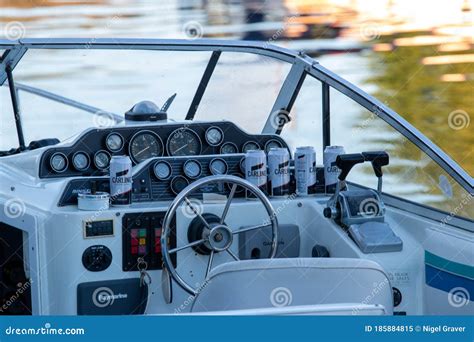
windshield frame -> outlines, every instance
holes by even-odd
[[[322,98],[323,148],[330,145],[330,112],[329,101],[331,88],[338,91],[347,96],[379,117],[412,142],[448,173],[471,195],[474,191],[474,179],[442,150],[407,121],[394,111],[356,86],[347,81],[320,65],[317,61],[303,53],[293,51],[264,42],[216,40],[209,39],[189,40],[163,39],[131,39],[127,38],[99,39],[90,39],[60,38],[50,39],[33,38],[13,41],[9,40],[0,40],[0,49],[6,50],[2,57],[0,67],[0,87],[7,78],[7,67],[14,69],[28,49],[116,49],[144,50],[187,51],[235,52],[241,52],[260,55],[269,57],[292,64],[290,71],[282,86],[269,115],[262,133],[280,133],[285,126],[277,127],[272,123],[273,116],[282,113],[289,113],[305,77],[309,74],[322,82]]]

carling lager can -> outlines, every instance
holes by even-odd
[[[288,149],[284,148],[271,148],[268,154],[269,183],[269,192],[271,196],[283,196],[289,194],[289,188],[290,180],[289,165],[290,161]]]
[[[245,158],[245,176],[246,180],[258,187],[264,192],[266,193],[267,189],[267,162],[265,152],[262,150],[251,150],[246,153]]]
[[[110,172],[110,192],[111,204],[114,206],[123,206],[130,205],[132,200],[132,162],[128,156],[113,156],[111,159],[109,168]]]
[[[323,159],[324,165],[324,171],[325,185],[326,193],[335,193],[336,184],[339,182],[338,177],[341,171],[335,164],[337,156],[345,153],[343,146],[327,146],[324,151]]]
[[[316,154],[314,148],[311,146],[304,146],[302,147],[297,147],[294,158],[295,158],[295,166],[296,188],[296,193],[301,196],[305,196],[316,193]]]

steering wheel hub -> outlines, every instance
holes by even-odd
[[[210,248],[216,252],[220,252],[228,249],[232,245],[233,239],[233,235],[232,230],[228,227],[224,225],[217,225],[212,228],[209,234],[208,241]]]

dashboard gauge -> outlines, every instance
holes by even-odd
[[[267,153],[273,148],[281,148],[282,146],[282,144],[278,141],[276,139],[272,139],[268,141],[267,142],[265,145],[265,152]]]
[[[84,152],[80,151],[81,152],[76,152],[73,156],[72,161],[74,168],[79,171],[83,171],[87,169],[88,168],[90,164],[90,160],[88,155]]]
[[[237,186],[235,193],[242,193],[246,190],[243,187],[239,186]],[[226,183],[226,187],[228,191],[231,191],[233,184],[234,183]],[[236,173],[232,175],[241,178],[246,178],[242,175],[244,174]]]
[[[235,144],[230,142],[226,142],[221,146],[220,151],[221,154],[233,154],[238,153],[238,149],[236,145]]]
[[[155,157],[162,156],[163,152],[163,145],[161,140],[158,135],[151,131],[140,131],[133,136],[130,142],[129,148],[129,152],[130,156],[135,163],[139,163],[147,159]]]
[[[217,158],[212,160],[211,161],[209,165],[210,172],[214,175],[221,175],[226,174],[228,170],[228,166],[224,159],[218,158]]]
[[[111,132],[107,137],[106,140],[106,145],[108,149],[112,152],[117,152],[121,150],[124,144],[124,140],[122,136],[118,133]]]
[[[68,165],[68,161],[66,155],[62,153],[58,152],[52,155],[50,159],[50,165],[53,170],[58,173],[64,172],[67,169]]]
[[[183,167],[184,169],[184,174],[188,177],[192,179],[194,179],[200,176],[202,171],[202,168],[200,163],[196,160],[191,159],[191,160],[186,161]]]
[[[111,157],[109,153],[106,151],[102,150],[97,152],[96,152],[94,156],[94,164],[97,168],[101,170],[106,169],[109,165]]]
[[[242,150],[244,154],[251,150],[260,150],[261,148],[259,144],[257,142],[253,141],[249,141],[245,143]]]
[[[201,153],[202,145],[199,136],[193,131],[187,128],[180,128],[171,133],[168,139],[167,144],[167,150],[169,155],[172,156],[199,155]]]
[[[213,126],[206,130],[205,137],[208,144],[212,146],[217,146],[221,144],[224,138],[224,133],[219,127]]]
[[[175,176],[171,181],[171,189],[174,194],[177,195],[186,187],[189,185],[189,182],[185,177],[181,176]]]
[[[240,167],[240,171],[244,174],[245,174],[245,157],[244,157],[240,160],[239,167]]]
[[[160,161],[154,164],[154,173],[156,177],[160,180],[164,180],[168,179],[171,175],[172,171],[172,169],[169,163],[164,161]]]

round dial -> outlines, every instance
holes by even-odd
[[[90,163],[90,160],[88,155],[84,152],[78,152],[74,154],[72,162],[75,169],[79,171],[82,171],[88,168]]]
[[[216,146],[222,143],[224,136],[223,131],[218,127],[211,127],[207,129],[205,136],[207,143],[212,146]]]
[[[110,154],[107,152],[102,150],[97,152],[94,157],[94,163],[97,168],[103,170],[101,169],[105,169],[109,166],[110,160]]]
[[[162,161],[160,161],[156,163],[154,167],[154,173],[157,178],[161,180],[165,180],[169,178],[171,175],[172,171],[171,167],[169,163]]]
[[[173,131],[170,136],[168,140],[167,145],[168,152],[170,156],[198,155],[201,153],[201,142],[197,134],[193,131],[189,129],[184,128]]]
[[[250,141],[246,143],[245,143],[243,147],[243,152],[245,153],[251,150],[259,150],[261,149],[258,143],[254,141]]]
[[[199,177],[201,173],[202,170],[201,165],[198,161],[194,160],[188,160],[184,165],[184,172],[186,176],[193,179]]]
[[[171,189],[175,195],[179,194],[185,187],[189,185],[189,182],[185,177],[181,176],[177,176],[173,178],[171,182]]]
[[[58,173],[63,172],[67,169],[68,163],[67,157],[62,153],[57,152],[59,153],[54,153],[50,159],[50,165],[53,170]]]
[[[162,143],[158,135],[153,132],[149,131],[142,131],[137,133],[133,136],[131,140],[129,149],[129,153],[132,159],[135,163],[139,163],[147,159],[160,156],[163,154]]]
[[[223,159],[217,158],[211,161],[209,166],[210,170],[210,172],[214,175],[219,175],[226,174],[228,170],[228,168],[227,164]]]
[[[282,144],[278,141],[274,139],[270,139],[265,145],[265,152],[267,153],[273,148],[281,148],[282,146]]]
[[[120,134],[116,133],[111,133],[107,136],[106,141],[106,145],[109,150],[113,152],[116,152],[121,150],[123,146],[124,142],[123,138]]]
[[[233,154],[238,153],[238,149],[236,145],[230,142],[229,142],[222,144],[220,151],[221,154]]]
[[[244,157],[242,158],[241,159],[239,165],[240,170],[244,175],[245,173],[245,157]]]

